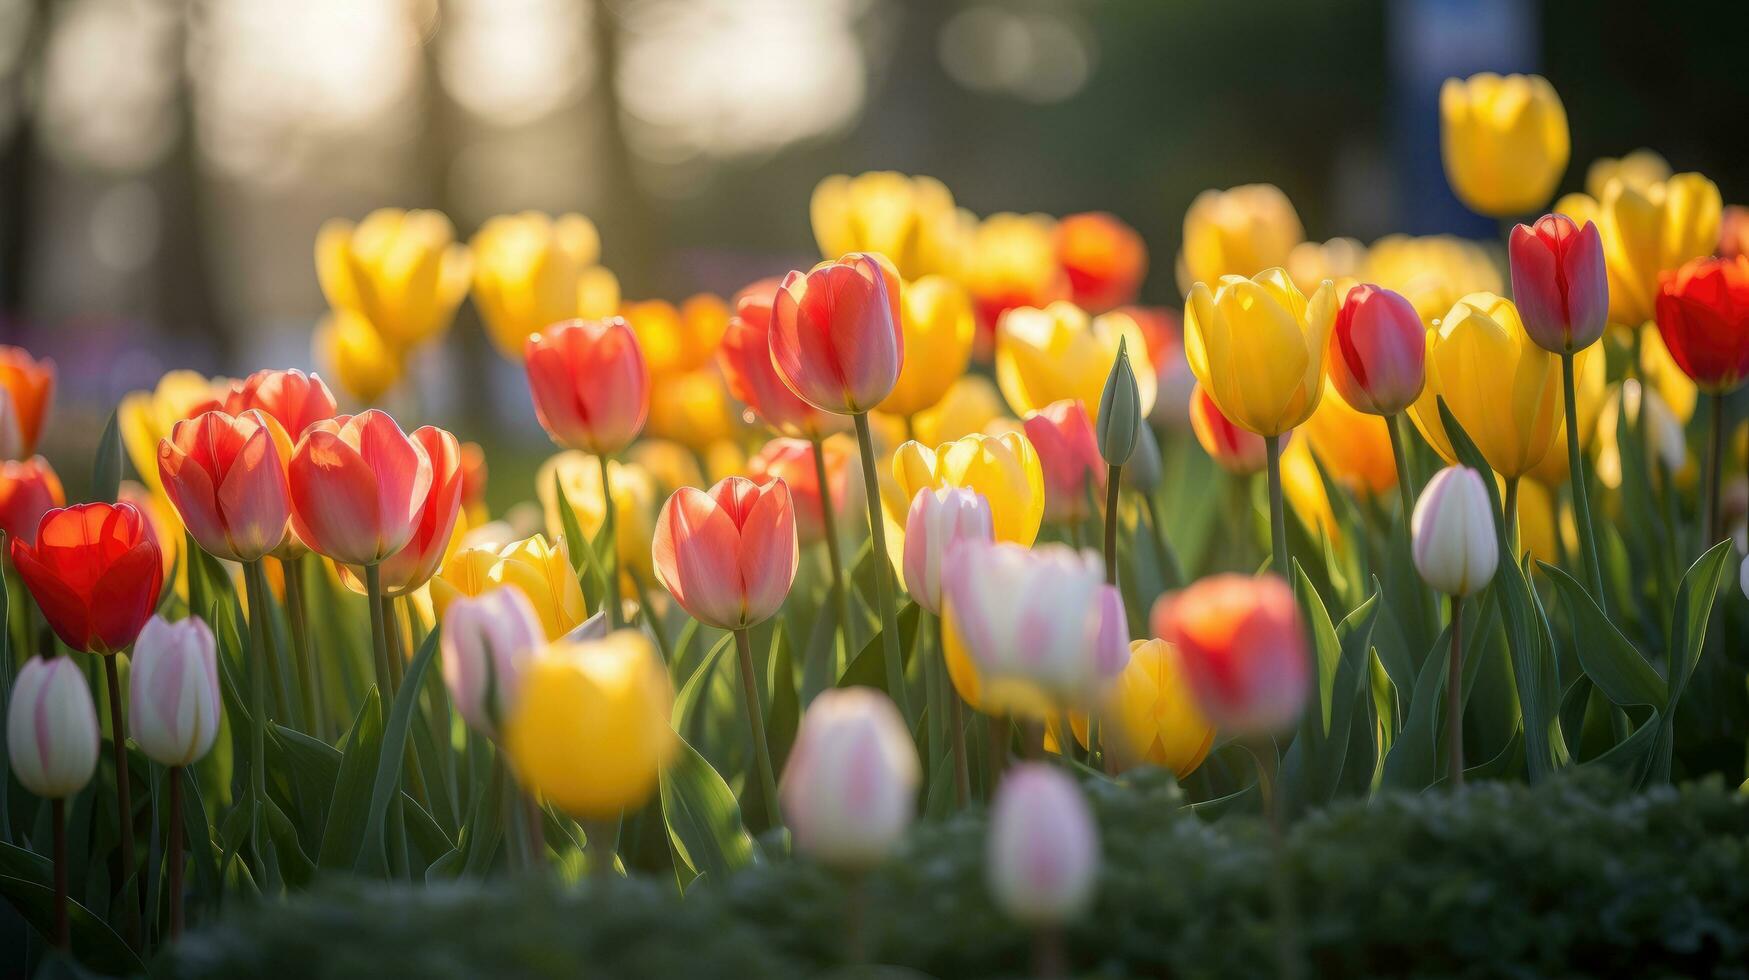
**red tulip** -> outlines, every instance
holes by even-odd
[[[756,482],[765,483],[775,479],[783,480],[791,494],[800,544],[811,544],[824,540],[824,520],[813,444],[803,439],[775,438],[768,441],[748,462],[748,475]],[[837,519],[863,505],[859,462],[856,447],[842,436],[822,442],[829,490]]]
[[[1340,306],[1329,338],[1328,376],[1341,397],[1357,411],[1382,416],[1396,415],[1412,404],[1421,393],[1425,380],[1426,328],[1413,306],[1400,293],[1368,283],[1350,288]]]
[[[799,398],[779,377],[772,361],[769,334],[773,301],[781,285],[778,279],[765,279],[748,286],[735,298],[736,309],[720,342],[717,357],[731,394],[744,404],[769,426],[786,435],[817,438],[842,426],[839,417],[821,412]]]
[[[1135,230],[1114,216],[1102,211],[1065,216],[1055,227],[1054,241],[1057,258],[1067,277],[1073,302],[1092,313],[1100,313],[1133,301],[1147,269],[1148,257],[1145,242]]]
[[[1038,454],[1043,471],[1046,494],[1046,520],[1072,522],[1084,520],[1097,507],[1090,502],[1105,490],[1106,465],[1100,453],[1092,426],[1085,408],[1079,400],[1063,399],[1029,414],[1024,423],[1026,435]]]
[[[598,455],[611,455],[625,448],[640,432],[648,415],[650,378],[633,329],[622,317],[601,320],[573,320],[556,324],[529,338],[525,346],[525,366],[538,419],[556,444]]]
[[[1731,391],[1749,377],[1749,255],[1729,259],[1697,258],[1660,277],[1660,289],[1656,301],[1656,321],[1662,338],[1676,364],[1702,389],[1715,395]]]
[[[10,537],[22,539],[28,544],[34,544],[38,526],[44,514],[50,510],[65,505],[64,491],[56,473],[42,456],[34,456],[27,460],[18,461],[8,460],[0,461],[0,531]]]
[[[793,271],[785,277],[773,300],[769,339],[771,360],[780,379],[801,399],[819,410],[841,415],[856,415],[872,409],[891,392],[897,381],[904,355],[897,274],[879,259],[869,253],[853,253],[833,262],[823,264],[806,273]]]
[[[1220,410],[1201,385],[1197,384],[1192,391],[1189,408],[1191,425],[1198,442],[1209,456],[1223,468],[1236,475],[1243,476],[1254,474],[1263,469],[1267,462],[1267,446],[1263,437],[1235,425]]]
[[[261,370],[234,386],[227,397],[224,410],[231,415],[239,415],[250,409],[257,409],[280,426],[291,441],[295,442],[311,424],[321,420],[333,418],[339,409],[331,389],[317,375],[295,370]]]
[[[1609,286],[1601,237],[1594,222],[1587,221],[1581,229],[1567,215],[1551,214],[1539,218],[1532,226],[1515,225],[1509,238],[1509,259],[1513,296],[1527,333],[1538,346],[1557,354],[1585,349],[1598,340],[1606,327],[1609,309]]]
[[[1310,675],[1308,646],[1293,592],[1282,578],[1272,573],[1257,577],[1228,573],[1208,577],[1158,600],[1152,612],[1153,633],[1178,648],[1187,679],[1203,714],[1229,735],[1275,734],[1295,724],[1306,706]]]
[[[24,349],[13,346],[0,346],[0,458],[26,458],[34,452],[52,397],[55,380],[55,364],[49,359],[36,360]]]
[[[156,607],[164,575],[159,548],[144,515],[133,504],[92,503],[51,510],[39,521],[34,544],[16,536],[11,543],[11,558],[26,586],[52,628],[69,647],[90,653],[113,654],[131,645]]]
[[[665,502],[657,521],[653,545],[653,562],[657,577],[684,609],[700,623],[724,629],[740,629],[762,621],[779,611],[792,585],[799,559],[794,510],[787,485],[780,479],[762,485],[741,477],[729,477],[706,491],[684,486]]]
[[[420,443],[410,440],[389,415],[374,409],[355,416],[343,416],[314,423],[295,446],[288,471],[292,526],[299,538],[313,550],[343,564],[364,565],[377,564],[403,548],[412,537],[433,481],[433,463]]]
[[[175,424],[169,437],[159,442],[158,463],[163,490],[191,535],[208,553],[227,560],[247,562],[261,558],[279,546],[285,538],[290,508],[286,471],[272,425],[258,409],[234,416],[215,410]]]

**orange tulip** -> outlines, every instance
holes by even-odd
[[[724,333],[731,311],[722,298],[709,294],[697,294],[678,306],[661,299],[623,303],[620,312],[632,327],[651,374],[659,377],[692,372],[709,363]]]
[[[286,470],[271,422],[257,409],[234,416],[221,411],[207,411],[192,419],[177,422],[158,448],[158,471],[163,489],[190,534],[209,554],[228,560],[246,562],[258,560],[279,546],[285,538],[290,509]]]
[[[740,629],[763,621],[778,611],[790,591],[799,561],[794,509],[788,486],[780,479],[762,485],[741,477],[728,477],[705,492],[688,486],[673,493],[658,516],[653,545],[653,564],[657,578],[690,615],[704,625],[725,629]]]
[[[1063,399],[1029,414],[1024,423],[1027,438],[1036,450],[1043,470],[1046,493],[1046,520],[1074,523],[1084,520],[1096,509],[1095,498],[1102,495],[1106,484],[1106,466],[1102,458],[1085,408],[1079,400]]]
[[[782,284],[774,278],[759,281],[744,288],[735,298],[736,309],[720,342],[717,358],[731,394],[770,427],[785,435],[816,438],[841,426],[842,418],[818,410],[801,399],[780,379],[772,362],[769,332],[774,300]]]
[[[1197,384],[1193,390],[1190,402],[1190,422],[1198,443],[1214,461],[1233,474],[1243,476],[1261,471],[1267,462],[1267,447],[1263,437],[1235,425],[1223,414],[1201,385]]]
[[[38,524],[48,511],[66,505],[63,488],[54,470],[42,456],[35,456],[24,461],[0,460],[0,531],[9,537],[21,539],[28,544],[35,544]]]
[[[611,455],[625,448],[640,432],[648,414],[650,377],[635,335],[624,319],[617,317],[604,320],[573,320],[554,325],[528,339],[525,348],[525,366],[538,419],[557,445],[600,455]]]
[[[1099,313],[1133,301],[1147,270],[1148,258],[1145,242],[1135,230],[1114,216],[1102,211],[1065,216],[1057,225],[1053,236],[1058,261],[1067,277],[1073,303],[1093,313]]]
[[[781,381],[805,402],[822,411],[842,415],[856,415],[874,408],[894,389],[904,358],[904,345],[899,304],[900,284],[896,273],[870,253],[854,253],[806,272],[792,271],[784,279],[773,303],[769,339],[771,360]]]
[[[1326,391],[1317,408],[1301,428],[1313,453],[1337,483],[1357,496],[1376,496],[1396,487],[1396,469],[1389,429],[1390,421],[1380,416],[1359,411],[1342,398]]]
[[[36,360],[23,348],[12,346],[0,346],[0,459],[26,458],[34,452],[52,397],[55,380],[55,363],[49,359]]]
[[[420,443],[410,440],[388,414],[374,409],[355,416],[343,416],[314,423],[296,444],[288,470],[292,525],[299,538],[313,550],[345,565],[374,565],[402,550],[414,535],[422,507],[433,483],[433,463]]]
[[[224,410],[235,417],[250,409],[258,409],[269,419],[278,424],[289,439],[295,442],[312,423],[334,417],[339,411],[334,394],[319,376],[296,370],[262,370],[254,373],[241,382],[233,386],[226,399]]]
[[[1152,611],[1153,632],[1180,650],[1180,662],[1203,714],[1225,733],[1236,735],[1268,734],[1283,731],[1295,723],[1305,709],[1310,683],[1309,649],[1293,593],[1281,577],[1272,573],[1257,577],[1230,573],[1208,577],[1181,591],[1161,597]]]
[[[794,505],[799,542],[805,545],[824,540],[825,529],[813,444],[804,439],[775,438],[766,443],[748,462],[748,475],[756,482],[764,484],[779,478],[787,485]],[[862,505],[862,484],[856,446],[841,434],[821,443],[830,494],[838,521]]]

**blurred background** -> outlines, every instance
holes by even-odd
[[[1498,226],[1465,210],[1448,191],[1439,160],[1437,90],[1443,78],[1484,70],[1541,72],[1564,98],[1574,149],[1562,191],[1581,188],[1587,162],[1646,146],[1717,181],[1726,203],[1749,201],[1749,91],[1741,57],[1749,4],[1733,0],[1655,6],[1634,0],[1269,0],[1243,4],[1186,0],[24,0],[0,0],[0,338],[59,362],[58,404],[42,450],[53,459],[89,450],[117,398],[176,366],[232,375],[263,366],[315,367],[309,335],[326,310],[312,251],[321,223],[387,206],[441,209],[465,242],[489,216],[526,209],[587,214],[626,300],[731,293],[753,279],[814,261],[809,195],[825,175],[883,169],[938,176],[971,213],[1110,211],[1142,233],[1152,257],[1143,302],[1178,305],[1173,268],[1187,207],[1199,190],[1260,181],[1283,188],[1312,238],[1446,232],[1497,240]],[[473,304],[464,304],[452,330],[415,371],[422,417],[475,437],[502,430],[539,443],[517,367],[492,352]]]

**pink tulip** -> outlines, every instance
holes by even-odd
[[[1181,591],[1161,597],[1153,608],[1153,633],[1179,649],[1186,676],[1203,714],[1229,735],[1272,735],[1295,725],[1305,709],[1309,689],[1310,667],[1308,647],[1295,597],[1283,578],[1272,573],[1257,577],[1230,573],[1209,576]]]
[[[1425,379],[1426,328],[1412,304],[1397,292],[1364,283],[1349,290],[1338,311],[1329,339],[1328,376],[1341,397],[1355,410],[1386,417],[1406,409],[1421,393]]]
[[[507,718],[519,691],[523,667],[538,649],[546,645],[545,629],[525,594],[514,587],[498,587],[474,596],[453,598],[444,612],[440,642],[443,677],[455,706],[471,729],[494,738],[502,721]]]
[[[646,363],[631,326],[621,317],[602,320],[572,320],[554,325],[528,339],[525,346],[525,367],[538,419],[556,444],[598,455],[613,455],[628,446],[642,429],[648,413],[650,381]]]
[[[1097,827],[1084,797],[1072,779],[1053,766],[1031,761],[1017,765],[1004,774],[991,805],[986,845],[986,878],[993,900],[1011,917],[1029,926],[1056,926],[1083,913],[1091,903],[1099,868],[1099,845]]]
[[[741,629],[767,619],[781,607],[793,582],[799,558],[794,509],[787,485],[780,479],[762,485],[741,477],[729,477],[705,491],[683,486],[664,505],[657,520],[653,545],[653,564],[657,578],[687,612],[700,623],[724,629]]]
[[[1026,435],[1037,451],[1043,471],[1046,494],[1045,519],[1073,523],[1084,520],[1097,509],[1094,499],[1103,494],[1106,482],[1106,465],[1100,453],[1093,428],[1084,406],[1077,400],[1065,398],[1028,415],[1024,423]]]
[[[921,771],[914,743],[898,709],[883,692],[861,686],[825,691],[813,700],[800,722],[779,790],[782,811],[798,851],[832,866],[858,870],[877,863],[894,851],[914,817]]]
[[[43,799],[63,799],[78,793],[90,780],[96,768],[101,738],[94,703],[82,671],[69,656],[47,658],[33,657],[22,666],[14,679],[5,721],[8,753],[13,776],[30,792]]]
[[[380,572],[384,595],[397,596],[412,593],[434,576],[442,562],[453,533],[462,498],[463,478],[461,447],[454,435],[442,429],[426,426],[414,432],[410,439],[423,450],[431,464],[432,481],[419,507],[412,536],[404,546],[381,563]]]
[[[825,263],[808,272],[793,271],[784,278],[773,303],[769,340],[772,362],[780,379],[803,401],[822,411],[846,416],[867,412],[885,398],[896,384],[904,356],[897,274],[870,253],[852,253],[835,262]]]
[[[280,545],[285,537],[290,510],[286,470],[271,425],[259,411],[251,410],[237,416],[214,410],[176,423],[169,437],[160,441],[157,457],[164,491],[191,535],[208,553],[223,559],[247,562],[259,559]]]
[[[1563,214],[1549,214],[1538,219],[1532,226],[1516,225],[1509,239],[1509,255],[1513,296],[1527,333],[1540,347],[1557,354],[1585,349],[1602,337],[1609,311],[1609,286],[1601,237],[1595,224],[1589,221],[1581,228]]]
[[[338,410],[335,396],[319,376],[296,370],[261,370],[252,374],[232,389],[225,402],[225,411],[235,416],[250,409],[257,409],[280,426],[288,438],[295,443],[309,426],[318,421],[335,417]]]
[[[144,755],[164,766],[187,766],[202,758],[213,745],[219,731],[221,706],[214,633],[201,618],[191,617],[172,623],[155,615],[140,633],[132,651],[129,684],[129,730]]]
[[[292,510],[292,525],[300,539],[313,550],[345,565],[375,565],[401,550],[411,540],[433,482],[433,464],[422,445],[408,438],[389,415],[374,409],[355,416],[343,416],[312,424],[295,447],[288,470]]]
[[[907,514],[902,570],[906,589],[919,606],[936,615],[940,615],[942,603],[942,568],[947,555],[962,541],[993,541],[993,514],[988,500],[972,488],[919,489]]]

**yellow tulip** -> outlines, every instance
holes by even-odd
[[[1521,550],[1544,562],[1558,564],[1564,555],[1570,556],[1579,554],[1577,532],[1571,507],[1563,502],[1558,494],[1541,483],[1534,481],[1521,481],[1517,503],[1518,527]]]
[[[911,177],[893,172],[869,172],[857,176],[835,175],[825,178],[815,188],[809,205],[812,227],[822,255],[830,259],[852,252],[874,252],[888,257],[905,280],[932,274],[957,275],[963,266],[974,219],[956,207],[951,193],[940,181],[924,176]]]
[[[1723,207],[1720,192],[1715,184],[1698,173],[1682,173],[1662,182],[1638,188],[1620,180],[1612,181],[1597,204],[1598,226],[1604,248],[1610,295],[1610,321],[1633,328],[1653,318],[1659,276],[1692,258],[1712,253],[1718,242]]]
[[[1350,406],[1338,393],[1327,387],[1316,410],[1300,428],[1312,452],[1323,465],[1333,480],[1355,496],[1376,496],[1396,488],[1396,469],[1387,420],[1383,417],[1360,412]]]
[[[1020,417],[1063,399],[1078,399],[1096,425],[1104,384],[1116,361],[1120,342],[1125,344],[1132,363],[1149,364],[1147,343],[1136,320],[1120,310],[1094,317],[1073,304],[1063,300],[1043,308],[1019,307],[1005,314],[997,327],[996,376],[1001,391],[1013,412]],[[1157,375],[1146,370],[1135,372],[1142,417],[1151,411],[1156,393]]]
[[[705,475],[708,483],[712,485],[730,476],[745,474],[747,464],[747,454],[740,444],[732,440],[725,439],[714,442],[704,451]]]
[[[1363,279],[1400,293],[1410,301],[1425,324],[1430,326],[1464,296],[1474,292],[1500,293],[1505,289],[1502,276],[1486,249],[1474,242],[1450,236],[1422,236],[1390,235],[1375,242],[1368,251]]]
[[[904,285],[901,294],[901,315],[904,344],[904,358],[899,377],[891,393],[876,407],[877,411],[899,416],[910,416],[939,402],[967,367],[975,337],[976,326],[969,295],[956,282],[941,276],[926,276]]]
[[[1265,437],[1284,433],[1307,419],[1318,405],[1323,389],[1324,354],[1338,305],[1334,284],[1324,283],[1308,301],[1282,268],[1272,268],[1249,279],[1234,275],[1222,277],[1212,292],[1204,282],[1194,284],[1186,304],[1184,320],[1185,353],[1192,371],[1220,410],[1235,424]]]
[[[1159,638],[1131,640],[1129,663],[1113,684],[1102,711],[1102,740],[1118,765],[1124,769],[1145,764],[1170,770],[1180,779],[1186,778],[1200,766],[1212,749],[1215,727],[1202,715],[1183,672],[1176,647]],[[1076,739],[1085,749],[1089,735],[1086,714],[1073,713],[1069,719]]]
[[[970,434],[983,431],[990,422],[1003,416],[1005,409],[1002,399],[994,384],[984,375],[966,374],[956,379],[936,404],[912,416],[912,431],[916,440],[925,445],[935,445],[956,440]]]
[[[740,406],[732,397],[720,372],[713,363],[685,373],[653,376],[651,380],[649,408],[645,431],[650,436],[677,441],[701,453],[713,443],[737,437],[744,427]]]
[[[627,449],[625,455],[627,463],[643,470],[651,476],[663,498],[680,488],[688,486],[702,488],[709,486],[700,467],[697,455],[685,446],[676,441],[656,438],[643,438]]]
[[[1340,296],[1359,281],[1367,261],[1367,248],[1355,238],[1335,238],[1324,242],[1301,242],[1290,251],[1285,267],[1297,287],[1305,294],[1313,294],[1326,279],[1337,283]]]
[[[556,454],[543,463],[536,476],[536,491],[542,507],[548,534],[558,541],[564,529],[555,482],[561,485],[581,531],[590,540],[595,540],[605,521],[605,505],[602,499],[600,469],[597,457],[570,449]],[[651,542],[654,535],[654,518],[658,505],[655,482],[649,473],[640,467],[610,460],[608,466],[615,511],[615,539],[620,568],[625,575],[635,574],[647,585],[653,581]],[[622,580],[622,591],[628,595],[636,595],[630,579]]]
[[[1294,247],[1304,240],[1304,229],[1294,208],[1280,188],[1267,184],[1250,184],[1223,190],[1205,190],[1193,200],[1184,217],[1183,244],[1177,267],[1178,285],[1186,293],[1197,282],[1214,282],[1226,275],[1250,277],[1274,267],[1285,266]]]
[[[316,262],[320,286],[332,307],[362,316],[390,346],[403,351],[427,342],[447,330],[467,290],[472,272],[469,250],[455,241],[453,224],[439,211],[384,208],[372,212],[357,224],[336,218],[323,224],[316,239]]]
[[[124,396],[117,409],[118,431],[129,458],[142,482],[154,495],[163,494],[158,463],[159,442],[168,436],[176,423],[208,409],[222,408],[231,383],[227,378],[210,379],[191,370],[173,370],[163,375],[153,390],[131,392]]]
[[[1582,227],[1585,223],[1590,222],[1598,225],[1601,235],[1602,221],[1599,211],[1599,199],[1585,192],[1573,192],[1561,196],[1554,204],[1553,211],[1568,217],[1578,226]]]
[[[655,791],[659,775],[676,753],[677,739],[669,723],[674,701],[673,686],[650,640],[639,630],[621,629],[600,640],[556,643],[538,652],[528,663],[505,725],[504,744],[515,772],[528,788],[577,818],[606,819],[640,808]]]
[[[1496,473],[1509,479],[1525,475],[1542,460],[1562,430],[1563,406],[1560,359],[1536,345],[1528,336],[1513,303],[1492,293],[1473,293],[1461,299],[1428,335],[1426,388],[1409,412],[1425,438],[1448,463],[1458,462],[1439,416],[1436,399],[1443,396],[1454,416]],[[1575,355],[1580,372],[1589,357],[1601,356],[1595,346]]]
[[[1638,373],[1642,381],[1654,390],[1680,421],[1685,425],[1692,419],[1698,396],[1698,389],[1691,378],[1676,364],[1654,323],[1646,323],[1639,329],[1641,338]]]
[[[965,271],[959,279],[973,297],[980,321],[988,331],[1004,311],[1021,306],[1040,306],[1069,297],[1069,284],[1056,255],[1054,219],[1042,214],[1020,214],[1004,212],[991,215],[976,225]]]
[[[1606,358],[1600,353],[1576,360],[1575,396],[1581,451],[1589,452],[1595,443],[1608,392],[1606,381]],[[1564,408],[1558,420],[1555,440],[1541,461],[1527,474],[1533,480],[1552,488],[1559,487],[1569,479],[1569,460],[1567,450]]]
[[[1588,168],[1585,183],[1586,193],[1595,199],[1601,199],[1611,181],[1618,179],[1632,187],[1643,192],[1653,186],[1667,181],[1672,175],[1670,165],[1661,155],[1650,149],[1643,148],[1632,151],[1620,158],[1598,158]]]
[[[721,298],[710,294],[698,294],[688,299],[678,307],[664,300],[650,300],[624,303],[619,312],[631,324],[651,375],[658,386],[664,376],[693,372],[712,363],[731,314],[729,307]]]
[[[1569,161],[1570,140],[1565,110],[1553,87],[1539,75],[1500,75],[1484,72],[1463,80],[1448,78],[1440,91],[1441,143],[1446,176],[1458,199],[1475,212],[1497,217],[1519,217],[1542,208],[1550,199]]]
[[[401,359],[365,318],[352,311],[343,309],[332,312],[318,327],[313,337],[316,358],[341,389],[354,399],[366,405],[374,404],[400,381],[403,367]]]
[[[557,640],[588,618],[585,601],[563,537],[556,537],[552,545],[540,533],[495,550],[488,548],[460,548],[450,557],[430,583],[431,598],[437,618],[441,619],[450,602],[459,596],[476,596],[489,589],[506,585],[522,592],[540,617],[547,640]]]
[[[533,211],[489,218],[471,240],[474,262],[473,294],[491,339],[506,357],[521,362],[526,338],[556,322],[578,316],[597,318],[611,315],[619,308],[619,291],[612,273],[599,266],[600,240],[594,224],[578,213],[553,217]]]
[[[902,532],[910,502],[920,488],[964,487],[977,491],[990,502],[995,540],[1030,545],[1034,542],[1043,519],[1045,495],[1041,463],[1031,443],[1019,431],[998,436],[971,434],[932,450],[913,440],[898,447],[892,462],[893,492],[883,492],[883,504],[900,532],[899,545],[889,545],[889,552],[903,555]],[[894,540],[890,533],[895,524],[889,522],[889,543]]]
[[[1334,544],[1341,544],[1341,532],[1325,484],[1306,438],[1294,437],[1288,441],[1282,452],[1281,461],[1282,486],[1285,502],[1313,536],[1327,538]]]

